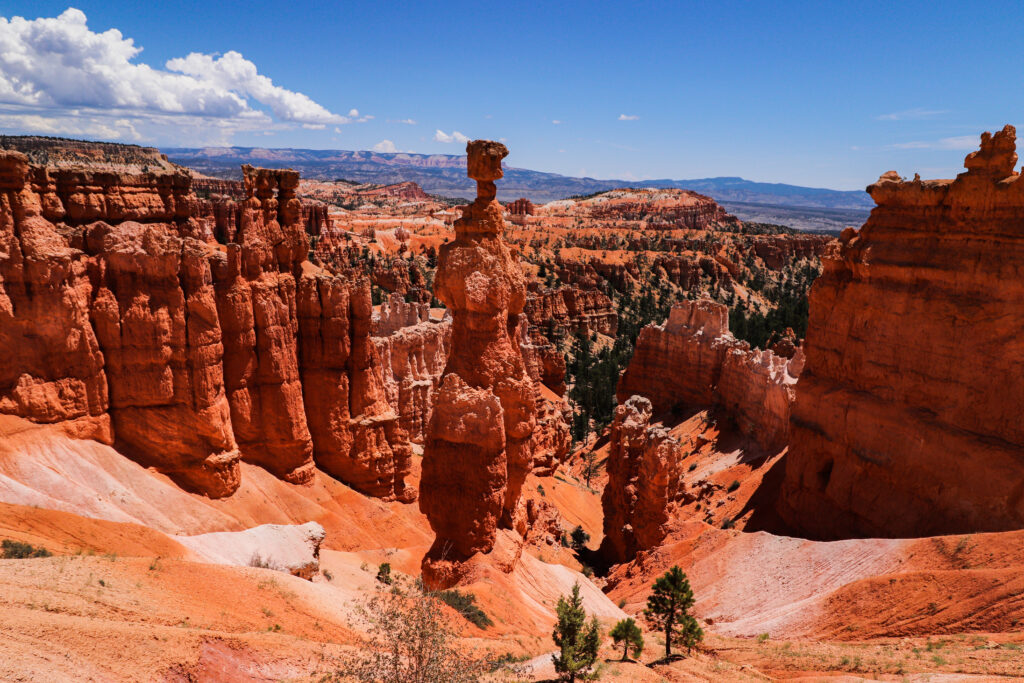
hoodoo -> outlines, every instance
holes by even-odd
[[[525,282],[516,254],[512,253],[501,238],[504,228],[503,207],[497,202],[495,180],[502,177],[501,161],[508,153],[506,146],[496,142],[477,140],[467,144],[468,175],[478,182],[478,197],[455,223],[456,239],[440,248],[434,293],[452,311],[452,348],[443,374],[427,430],[419,503],[437,537],[423,561],[424,582],[434,587],[452,585],[460,579],[461,564],[475,554],[489,552],[494,546],[498,525],[524,532],[526,523],[519,506],[521,487],[532,466],[531,436],[536,423],[534,387],[526,368],[515,331],[526,300]]]
[[[1015,129],[1008,126],[994,135],[982,134],[981,149],[965,158],[966,171],[953,180],[905,181],[891,170],[867,189],[878,205],[860,231],[848,228],[824,258],[824,273],[811,288],[805,365],[792,418],[792,438],[779,510],[789,523],[812,537],[888,536],[897,537],[1018,529],[1024,527],[1024,363],[1024,182],[1015,171]]]

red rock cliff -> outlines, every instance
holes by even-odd
[[[736,424],[737,428],[767,450],[776,451],[788,444],[791,407],[794,401],[797,380],[803,368],[803,354],[797,349],[790,360],[767,350],[751,350],[748,343],[735,339],[728,330],[728,308],[707,298],[695,301],[683,301],[673,307],[668,321],[662,326],[649,325],[641,331],[633,358],[619,381],[616,395],[620,404],[635,394],[649,398],[656,416],[684,408],[716,406]]]
[[[111,172],[67,164],[57,167],[31,165],[18,151],[0,153],[0,345],[12,354],[0,368],[0,410],[40,422],[61,424],[72,435],[113,443],[129,456],[167,473],[186,488],[215,496],[229,495],[239,486],[239,457],[257,463],[290,482],[304,483],[312,477],[314,462],[365,493],[408,500],[416,494],[403,483],[411,462],[408,439],[386,397],[380,361],[371,339],[369,285],[325,274],[306,260],[308,245],[296,192],[298,173],[245,168],[245,199],[233,206],[230,242],[218,244],[228,234],[211,230],[207,206],[190,191],[190,175],[165,163],[155,171]]]
[[[423,577],[429,586],[447,586],[460,580],[463,563],[477,553],[488,553],[494,546],[498,525],[524,532],[526,521],[519,504],[521,486],[532,465],[531,438],[535,425],[535,390],[524,364],[516,333],[526,296],[524,277],[517,258],[500,239],[504,228],[503,208],[496,200],[495,180],[502,177],[501,160],[508,153],[503,144],[476,140],[467,145],[468,175],[478,181],[478,197],[455,223],[456,239],[441,246],[434,292],[452,312],[452,349],[437,393],[424,450],[420,505],[437,537],[423,561]]]
[[[859,232],[849,227],[824,259],[825,272],[811,288],[805,366],[792,419],[793,432],[779,512],[791,524],[813,537],[912,536],[1024,528],[1024,388],[1024,182],[1015,171],[1015,130],[1009,126],[993,136],[983,134],[980,150],[966,157],[967,170],[954,180],[904,181],[891,171],[867,189],[878,205]]]

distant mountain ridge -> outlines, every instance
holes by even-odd
[[[414,181],[431,194],[471,198],[477,193],[474,182],[465,175],[465,155],[382,153],[370,151],[318,150],[285,148],[275,149],[252,147],[206,147],[202,148],[169,148],[164,150],[171,161],[217,177],[240,178],[239,166],[246,163],[269,167],[290,167],[300,171],[304,177],[323,180],[342,178],[360,182],[389,183]],[[706,194],[723,203],[735,202],[792,207],[868,211],[875,205],[864,191],[846,191],[750,181],[739,177],[723,177],[685,180],[663,179],[636,181],[609,179],[580,178],[508,166],[498,189],[498,197],[505,201],[525,197],[537,203],[625,187],[652,187],[690,189]]]

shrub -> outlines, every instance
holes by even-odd
[[[458,612],[468,621],[480,628],[485,629],[493,625],[493,622],[475,602],[475,594],[468,592],[461,592],[455,589],[438,592],[431,594]]]
[[[391,575],[391,565],[387,561],[379,565],[376,577],[377,581],[386,585],[391,585],[393,582],[393,578]]]
[[[571,533],[572,546],[574,550],[579,551],[583,548],[590,539],[590,535],[583,529],[581,525],[578,525]]]
[[[644,642],[641,631],[633,618],[629,618],[618,621],[610,633],[611,636],[616,645],[622,644],[623,648],[622,662],[629,660],[629,651],[632,650],[633,657],[638,656],[642,651],[644,646]]]
[[[266,559],[261,556],[259,552],[254,552],[251,557],[248,565],[252,567],[275,569],[275,566],[270,562],[269,558]]]
[[[4,559],[23,559],[49,557],[52,553],[45,548],[41,547],[35,547],[30,544],[8,539],[4,539],[0,545],[0,556]]]
[[[415,683],[426,681],[444,681],[454,683],[474,683],[505,663],[496,659],[474,657],[471,651],[456,646],[457,631],[437,599],[415,587],[410,589],[397,582],[393,589],[379,593],[361,609],[370,623],[369,642],[336,672],[341,680],[353,679],[360,682]]]

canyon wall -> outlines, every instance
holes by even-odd
[[[503,207],[497,202],[495,180],[502,177],[501,160],[509,153],[503,144],[478,140],[467,144],[468,174],[478,182],[478,196],[455,224],[456,240],[441,245],[435,282],[435,294],[452,312],[451,351],[438,389],[427,432],[420,490],[420,505],[437,537],[422,563],[424,583],[432,587],[447,587],[461,580],[465,562],[477,554],[493,550],[499,525],[525,533],[527,520],[519,503],[522,485],[532,466],[531,438],[536,424],[534,383],[527,372],[518,341],[517,329],[526,298],[524,277],[518,259],[503,242]]]
[[[665,324],[647,326],[640,333],[633,358],[620,378],[617,389],[617,401],[622,405],[634,394],[648,398],[655,415],[659,416],[691,409],[715,406],[735,422],[739,430],[767,450],[776,451],[785,446],[789,438],[790,412],[795,396],[795,386],[803,368],[803,353],[797,348],[790,359],[778,356],[770,350],[751,350],[748,343],[734,339],[728,328],[728,308],[707,298],[694,301],[683,301],[674,305]]]
[[[825,273],[811,287],[805,368],[792,418],[792,437],[779,511],[790,524],[812,537],[888,536],[903,537],[1024,528],[1024,363],[1024,182],[1016,172],[1015,131],[1009,126],[994,135],[983,134],[980,150],[966,157],[966,171],[953,180],[903,180],[894,171],[885,174],[867,190],[878,205],[860,231],[848,228],[824,258]]]
[[[112,443],[127,455],[172,477],[183,487],[217,497],[231,494],[239,485],[239,459],[250,461],[295,484],[309,482],[316,464],[364,493],[411,500],[416,494],[403,483],[412,459],[408,438],[387,398],[381,362],[372,338],[369,282],[329,275],[306,260],[308,245],[295,172],[244,168],[244,199],[209,202],[192,193],[190,175],[139,148],[135,165],[117,172],[87,167],[34,165],[21,152],[0,152],[0,344],[11,356],[0,368],[0,411],[59,425],[74,436]],[[233,218],[219,227],[215,206]]]

